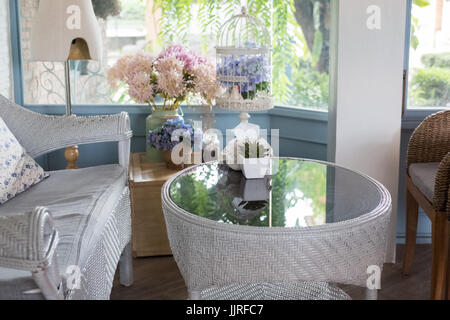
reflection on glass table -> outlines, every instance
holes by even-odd
[[[192,214],[218,222],[232,224],[267,227],[307,227],[348,220],[358,217],[375,209],[382,199],[377,187],[373,182],[352,171],[318,162],[276,158],[273,165],[277,169],[270,178],[246,180],[241,172],[232,170],[225,165],[214,162],[195,167],[185,172],[174,180],[170,187],[170,197],[177,206]]]

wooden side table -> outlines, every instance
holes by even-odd
[[[161,203],[161,186],[173,175],[179,171],[166,168],[166,163],[153,163],[146,160],[145,153],[133,153],[130,160],[129,179],[131,199],[132,219],[132,245],[133,257],[138,257],[168,255],[172,254],[169,244]]]

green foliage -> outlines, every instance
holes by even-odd
[[[202,34],[201,39],[204,52],[205,54],[208,45],[211,41],[210,34],[216,35],[221,24],[225,21],[224,18],[231,17],[236,7],[240,4],[240,0],[228,0],[224,1],[210,0],[155,0],[155,5],[163,10],[161,25],[160,42],[164,44],[176,42],[184,42],[189,34],[191,23],[200,23]],[[194,6],[198,6],[198,15],[199,21],[192,20]]]
[[[326,109],[328,104],[329,88],[329,78],[328,74],[319,72],[307,64],[303,64],[298,68],[293,70],[292,77],[293,81],[293,94],[290,101],[287,102],[290,104],[296,104],[309,107],[322,109]]]
[[[419,41],[416,35],[416,32],[419,28],[419,23],[418,18],[417,18],[413,16],[411,18],[411,33],[410,44],[413,49],[416,50],[419,44]],[[421,8],[430,5],[429,1],[425,0],[413,0],[413,5],[417,6]]]
[[[123,20],[137,21],[145,21],[146,5],[146,1],[142,0],[122,0],[121,3],[122,8],[121,15],[121,16]]]
[[[424,69],[416,69],[412,78],[410,93],[411,104],[414,106],[435,106],[446,107],[450,102],[450,69],[439,68],[435,67],[431,67]]]
[[[320,1],[314,1],[314,45],[310,52],[302,30],[295,17],[295,10],[294,0],[248,0],[248,9],[249,13],[261,19],[267,28],[271,28],[273,48],[272,62],[273,66],[273,77],[272,90],[277,103],[327,108],[328,91],[323,91],[328,85],[324,84],[328,77],[325,73],[320,75],[316,74],[308,78],[308,85],[312,85],[313,89],[307,91],[306,84],[299,84],[298,80],[306,77],[305,73],[313,70],[320,58],[323,47],[324,37],[320,29],[323,22],[320,17]],[[232,17],[236,10],[242,4],[240,0],[155,0],[156,5],[163,11],[159,41],[161,45],[176,42],[186,42],[193,23],[200,25],[201,33],[201,43],[204,55],[214,41],[221,25],[227,20]],[[192,18],[194,10],[198,10],[195,22]],[[320,93],[325,93],[321,98],[316,97]],[[301,94],[295,91],[302,87]],[[305,70],[304,65],[309,65]],[[315,84],[314,80],[320,81]]]
[[[424,7],[430,5],[429,1],[425,0],[413,0],[413,4],[416,5],[420,7]]]
[[[446,52],[442,53],[434,53],[426,54],[422,55],[421,60],[425,67],[430,68],[434,67],[437,68],[446,68],[450,69],[450,52]]]
[[[246,159],[251,158],[261,158],[267,156],[269,153],[269,149],[264,146],[258,142],[254,142],[248,141],[244,143],[242,147],[244,150],[240,153],[243,154]]]
[[[256,216],[247,216],[247,221],[240,221],[236,215],[236,206],[233,202],[234,198],[242,195],[242,184],[245,180],[240,172],[226,170],[227,181],[225,186],[216,185],[217,172],[221,178],[221,172],[215,164],[201,167],[201,172],[191,173],[178,178],[178,183],[172,184],[170,192],[171,197],[178,206],[194,214],[217,221],[250,224],[254,226],[268,226],[271,219],[272,226],[286,226],[286,211],[296,206],[298,201],[304,201],[310,204],[313,211],[313,222],[318,223],[323,223],[325,219],[327,196],[327,168],[319,163],[280,160],[277,172],[272,177],[272,192],[271,211],[267,200],[253,201],[242,201],[239,206],[247,210],[255,210]]]
[[[313,216],[316,221],[320,220],[326,210],[327,184],[327,167],[313,162],[287,162],[286,175],[283,177],[286,190],[300,189],[303,194],[301,198],[285,196],[285,206],[293,207],[297,204],[298,200],[312,200]],[[298,166],[302,166],[302,168],[298,170]]]

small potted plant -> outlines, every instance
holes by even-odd
[[[253,141],[245,140],[240,146],[240,150],[239,154],[242,165],[242,171],[244,175],[247,179],[259,179],[263,178],[270,173],[271,158],[270,157],[270,149],[261,142],[259,141]]]
[[[168,119],[161,127],[149,131],[148,140],[148,144],[157,149],[162,151],[163,156],[168,168],[178,170],[184,168],[186,164],[191,164],[191,159],[192,149],[196,144],[201,146],[203,133],[200,129],[195,130],[190,124],[183,122],[185,121],[181,118]]]

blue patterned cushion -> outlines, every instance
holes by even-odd
[[[23,192],[32,186],[49,176],[44,171],[26,152],[6,125],[2,118],[0,118],[0,204],[4,203],[10,199]]]

